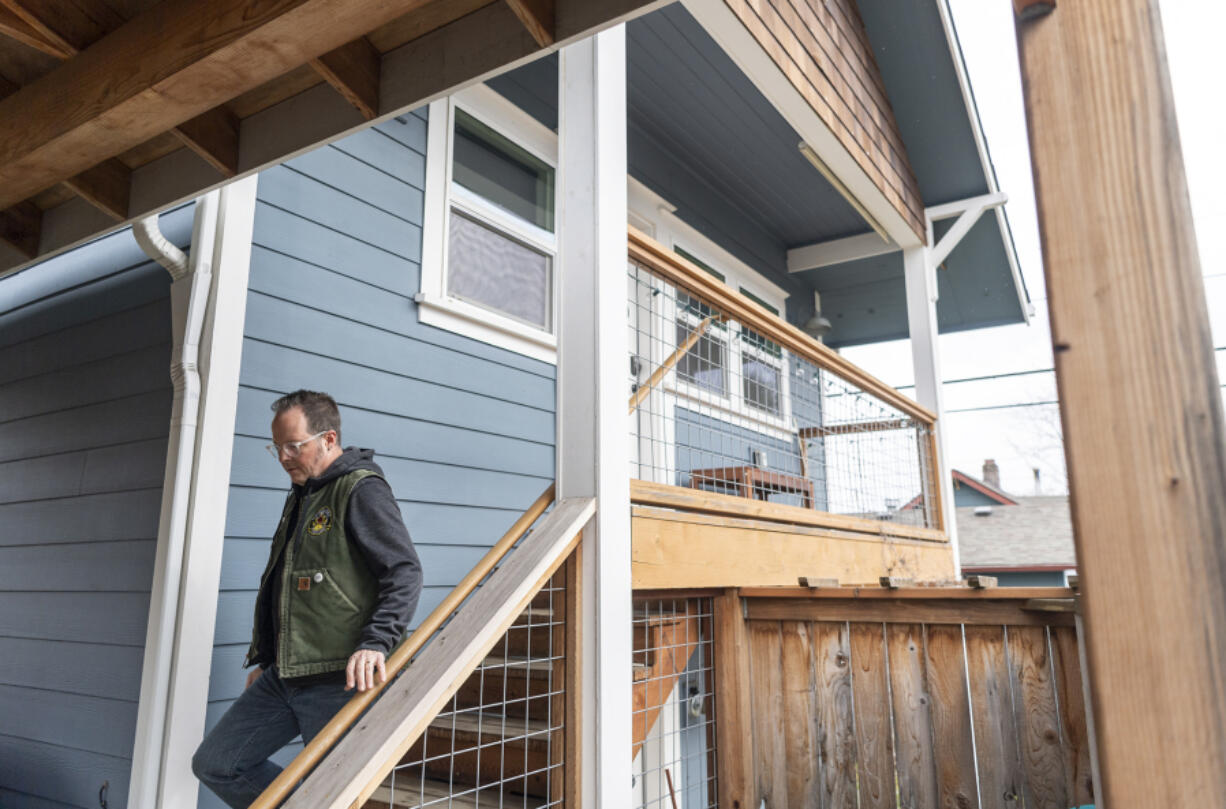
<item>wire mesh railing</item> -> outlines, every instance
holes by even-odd
[[[713,648],[713,610],[710,598],[635,599],[633,615],[633,788],[631,806],[637,809],[703,809],[717,806],[716,731]]]
[[[752,300],[727,287],[684,258],[632,230],[628,266],[628,322],[631,351],[631,476],[640,480],[883,522],[882,533],[890,534],[892,526],[939,530],[941,523],[933,418],[929,412],[876,380]]]
[[[563,805],[563,734],[565,727],[565,569],[552,577],[395,766],[365,805],[371,809],[518,807],[530,809]]]

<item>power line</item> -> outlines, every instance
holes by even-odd
[[[1047,368],[1023,371],[1011,372],[948,380],[944,380],[941,385],[948,385],[973,382],[1034,375],[1054,372],[1054,368]],[[914,384],[895,386],[895,390],[904,390],[914,388]],[[1226,351],[1226,345],[1212,348],[1215,352]]]
[[[946,415],[947,414],[1007,409],[1059,404],[1057,400],[1048,400],[1050,401],[1028,402],[998,405],[984,406],[945,410]]]

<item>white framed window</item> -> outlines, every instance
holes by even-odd
[[[557,240],[556,181],[557,135],[488,87],[478,85],[429,105],[420,292],[415,296],[421,321],[551,363],[556,362],[555,307]],[[442,153],[446,159],[430,159]]]
[[[785,355],[781,346],[738,323],[713,324],[678,363],[672,380],[664,386],[678,401],[701,405],[704,412],[768,431],[784,439],[791,439],[791,417]],[[675,207],[634,179],[629,180],[630,222],[645,231],[640,222],[650,226],[655,238],[726,285],[775,314],[781,315],[789,294],[675,215]],[[712,310],[678,290],[672,310],[662,312],[662,340],[673,349],[684,341]]]

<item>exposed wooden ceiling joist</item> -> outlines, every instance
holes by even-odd
[[[32,258],[38,255],[41,227],[42,211],[31,202],[22,202],[6,210],[0,211],[0,240],[17,250],[27,257]]]
[[[203,6],[193,0],[165,0],[127,23],[48,74],[0,101],[0,208],[7,207],[203,113],[273,77],[347,43],[422,4],[424,0],[353,0],[339,7],[328,0],[273,0],[254,11],[246,0],[215,0]]]
[[[553,44],[555,40],[555,5],[554,0],[507,0],[510,7],[540,46],[547,47]]]
[[[374,119],[378,112],[380,69],[381,56],[364,36],[352,41],[311,61],[312,67],[368,120]]]
[[[130,197],[131,171],[119,160],[111,158],[67,180],[63,183],[79,196],[109,215],[117,221],[122,221],[127,218]]]
[[[67,58],[72,55],[72,51],[56,36],[48,37],[44,33],[17,14],[5,3],[0,5],[0,35],[7,36],[42,52],[61,59]]]
[[[225,176],[232,177],[237,173],[239,149],[239,119],[222,104],[212,109],[176,127],[172,131],[182,142]]]

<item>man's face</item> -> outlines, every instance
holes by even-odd
[[[330,431],[301,445],[297,458],[292,456],[286,445],[305,440],[313,434],[301,407],[292,407],[274,417],[272,424],[272,439],[281,448],[278,460],[294,484],[303,484],[308,478],[320,476],[336,457],[336,432]]]

